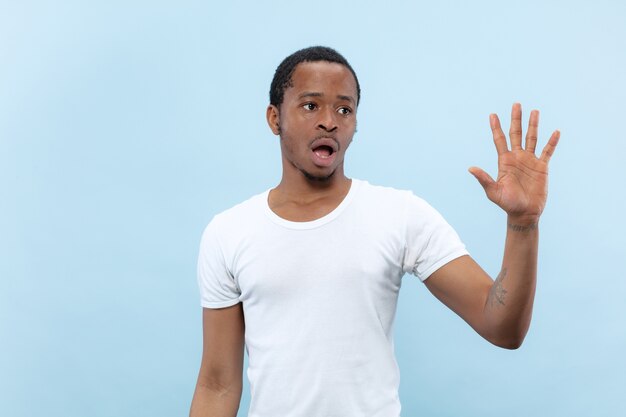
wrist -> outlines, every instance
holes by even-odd
[[[539,220],[539,216],[529,216],[507,215],[507,227],[514,231],[522,231],[524,232],[536,230],[538,227]]]

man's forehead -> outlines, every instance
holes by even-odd
[[[348,68],[344,65],[339,63],[326,61],[306,61],[298,64],[294,69],[292,77],[297,76],[301,77],[304,75],[311,77],[312,76],[330,76],[345,77],[349,76],[354,82],[354,77]]]
[[[298,64],[294,70],[289,87],[285,92],[295,93],[299,97],[304,95],[313,96],[321,96],[325,93],[313,87],[333,87],[342,90],[339,95],[343,98],[355,102],[357,89],[356,81],[350,70],[345,66],[339,63],[324,61],[315,61],[313,62],[303,62]]]

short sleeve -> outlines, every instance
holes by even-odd
[[[227,266],[219,240],[214,218],[211,223],[207,226],[203,234],[200,246],[197,269],[197,277],[201,299],[201,306],[208,308],[222,308],[232,306],[239,302],[240,291],[235,280]]]
[[[468,253],[464,245],[456,232],[435,209],[422,199],[409,192],[407,196],[406,223],[406,248],[403,266],[405,272],[413,274],[423,281],[427,279],[432,273],[449,262]]]

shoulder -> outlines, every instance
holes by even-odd
[[[359,185],[359,193],[362,199],[367,200],[368,203],[378,207],[384,208],[391,207],[414,210],[428,210],[432,207],[423,199],[410,190],[394,188],[389,186],[375,185],[371,184],[367,181],[361,180],[355,180]]]
[[[246,200],[216,214],[205,228],[205,232],[210,231],[218,232],[220,231],[245,228],[247,223],[258,221],[258,216],[262,215],[265,201],[267,197],[267,191],[253,196]]]
[[[366,181],[359,181],[359,210],[363,210],[366,206],[366,211],[378,219],[385,217],[388,221],[406,228],[424,229],[444,223],[445,221],[439,212],[424,199],[418,196],[412,190],[399,189],[386,186],[373,185]]]

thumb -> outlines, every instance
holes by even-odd
[[[488,197],[490,196],[496,185],[496,184],[492,177],[480,168],[476,167],[470,167],[468,170],[477,180],[483,188]]]

